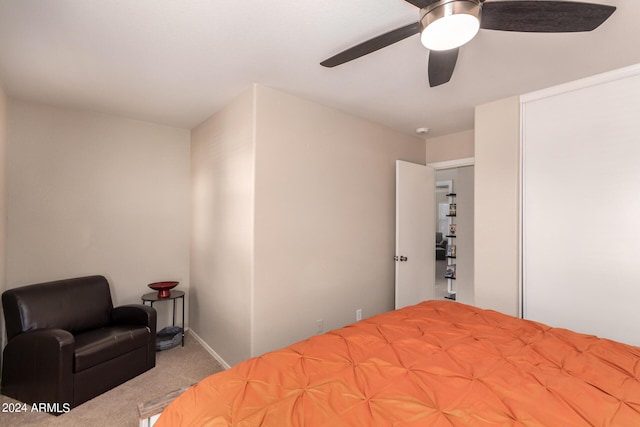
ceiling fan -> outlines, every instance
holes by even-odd
[[[388,32],[359,44],[337,54],[320,63],[324,67],[333,67],[350,61],[400,41],[410,36],[420,33],[422,43],[430,49],[428,69],[429,82],[431,87],[449,82],[457,62],[459,47],[474,38],[480,28],[493,30],[546,33],[591,31],[598,27],[617,9],[613,6],[569,1],[534,0],[495,1],[475,0],[404,0],[420,9],[420,20]]]

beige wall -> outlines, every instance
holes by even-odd
[[[251,88],[222,110],[191,131],[192,229],[191,236],[191,326],[198,336],[226,362],[234,364],[251,356],[251,325],[253,257],[254,187],[254,89]]]
[[[7,211],[6,202],[6,170],[7,164],[6,157],[7,135],[7,110],[8,100],[5,94],[1,82],[0,84],[0,294],[6,289],[6,215]],[[0,348],[4,348],[4,317],[0,307]]]
[[[520,106],[519,97],[512,97],[476,107],[475,114],[475,277],[475,302],[477,306],[496,310],[508,314],[517,316],[520,312],[519,291],[520,286],[519,259],[520,245],[519,241],[520,195],[519,189],[520,169]]]
[[[262,86],[258,86],[256,114],[256,203],[254,326],[254,355],[291,343],[314,334],[321,318],[326,331],[354,322],[356,309],[361,308],[365,317],[394,309],[395,186],[395,160],[399,159],[424,164],[425,143],[417,137],[401,134],[371,122]]]
[[[192,131],[193,230],[192,235],[192,326],[197,335],[226,362],[231,365],[248,358],[316,334],[317,320],[322,319],[324,331],[355,321],[355,309],[361,308],[365,317],[393,308],[394,299],[395,159],[425,163],[424,142],[415,137],[400,134],[370,122],[261,86],[253,86],[229,105]]]
[[[178,280],[183,291],[189,289],[189,131],[185,130],[101,114],[56,108],[13,100],[9,104],[8,174],[8,195],[7,284],[9,288],[42,281],[93,274],[104,274],[110,282],[114,304],[139,303],[141,294],[151,291],[147,283],[164,280]],[[160,328],[164,326],[164,309],[158,304]]]
[[[470,158],[474,156],[474,130],[465,131],[434,138],[430,138],[426,140],[426,163],[434,163],[459,159]]]

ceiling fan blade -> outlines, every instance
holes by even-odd
[[[446,83],[451,79],[458,58],[459,48],[442,51],[436,51],[432,50],[429,54],[428,73],[430,87],[434,87]]]
[[[588,3],[567,1],[488,1],[483,4],[482,13],[481,28],[494,30],[549,33],[558,32],[580,32],[593,30],[603,23],[617,8],[612,6]]]
[[[388,32],[359,44],[337,54],[321,62],[320,65],[327,67],[334,67],[350,61],[388,46],[418,33],[420,29],[420,24],[416,22]]]

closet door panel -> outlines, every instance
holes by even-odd
[[[565,90],[523,98],[522,120],[523,126],[523,314],[525,318],[633,344],[640,345],[640,258],[640,106],[640,68],[631,74],[627,68],[623,74],[611,73],[608,78],[582,81],[578,88],[574,83]]]

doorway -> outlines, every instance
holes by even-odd
[[[435,214],[436,255],[435,278],[435,299],[449,298],[470,305],[474,305],[474,227],[473,221],[474,213],[474,167],[472,163],[458,166],[449,164],[442,165],[430,164],[436,169]],[[452,224],[454,229],[452,234],[451,229]]]
[[[452,238],[448,238],[450,225],[456,221],[450,215],[451,194],[454,194],[453,180],[442,180],[444,174],[436,172],[435,207],[436,229],[435,246],[435,289],[436,299],[455,299],[455,291],[453,288],[453,281],[446,278],[446,271],[448,264],[455,261],[451,257],[451,246],[455,243]]]

